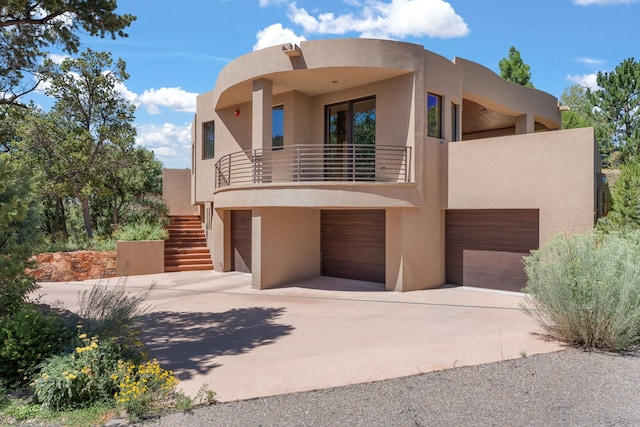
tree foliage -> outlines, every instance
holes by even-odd
[[[610,132],[610,141],[604,148],[616,153],[616,163],[623,163],[639,159],[640,147],[640,66],[632,57],[623,61],[610,72],[598,72],[596,80],[599,88],[595,90],[587,90],[591,102],[595,107],[595,114],[599,117],[600,123],[606,123]]]
[[[599,219],[598,224],[598,228],[608,231],[626,231],[634,229],[640,229],[640,162],[629,162],[624,164],[620,167],[618,176],[613,179],[611,185],[611,209],[606,217]]]
[[[37,237],[38,221],[34,202],[30,196],[31,192],[29,175],[9,153],[0,153],[0,318],[16,311],[25,300],[27,294],[34,290],[36,286],[34,279],[24,272]]]
[[[123,166],[132,151],[136,132],[133,124],[135,107],[120,94],[117,87],[128,78],[123,60],[114,61],[107,52],[97,52],[87,49],[76,59],[66,59],[60,65],[47,62],[50,87],[45,92],[57,100],[50,112],[32,114],[24,132],[24,145],[34,165],[42,174],[42,179],[50,184],[49,189],[59,197],[72,197],[78,200],[82,206],[83,220],[87,238],[94,238],[90,204],[92,199],[111,190],[113,182],[109,182],[107,178],[115,175],[118,168]]]
[[[128,37],[124,30],[136,19],[133,15],[116,13],[117,0],[4,0],[0,9],[0,104],[21,105],[20,97],[34,90],[41,80],[39,62],[47,53],[47,49],[56,46],[65,52],[73,54],[78,52],[80,45],[79,32],[94,36]],[[36,75],[35,79],[25,78]]]
[[[522,60],[520,52],[516,48],[512,46],[509,51],[508,57],[504,58],[499,61],[500,76],[506,80],[519,85],[533,88],[532,77],[529,65]]]
[[[585,86],[575,84],[565,89],[560,99],[561,104],[570,108],[562,113],[562,129],[571,129],[589,127],[593,127],[595,132],[595,136],[600,152],[603,167],[608,168],[616,161],[617,157],[615,147],[612,142],[613,127],[598,111],[589,94],[589,89]]]

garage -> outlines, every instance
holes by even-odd
[[[327,276],[382,283],[385,283],[385,210],[322,210],[321,215],[321,260],[322,275]]]
[[[451,284],[514,291],[520,291],[527,284],[522,257],[528,254],[530,250],[539,248],[539,209],[487,209],[485,210],[448,210],[445,217],[446,255],[446,283]]]
[[[231,270],[251,273],[251,255],[252,211],[248,210],[233,210],[231,213]]]

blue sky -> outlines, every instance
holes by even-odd
[[[535,87],[560,97],[564,89],[575,83],[595,86],[595,74],[599,71],[610,71],[625,58],[636,57],[640,35],[640,0],[448,0],[296,0],[119,0],[118,12],[136,15],[137,19],[127,31],[130,37],[118,40],[90,38],[84,39],[84,46],[111,52],[114,58],[123,58],[130,75],[123,92],[136,106],[137,143],[155,152],[166,168],[190,168],[190,127],[194,116],[196,95],[213,89],[219,71],[230,61],[256,49],[286,42],[343,37],[377,37],[416,43],[449,59],[458,56],[481,64],[497,72],[499,60],[507,56],[510,47],[515,46],[530,66]]]

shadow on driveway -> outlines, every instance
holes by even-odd
[[[141,316],[142,330],[142,340],[148,349],[150,357],[156,358],[164,368],[173,370],[177,380],[186,380],[198,375],[205,374],[219,366],[215,361],[215,356],[236,355],[246,353],[259,346],[271,344],[282,337],[290,334],[295,327],[277,323],[278,318],[285,312],[284,308],[249,307],[230,310],[218,313],[196,312],[172,312],[166,311],[149,313]]]

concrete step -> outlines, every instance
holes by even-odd
[[[210,254],[208,247],[175,247],[167,248],[165,245],[165,255],[170,254]]]
[[[202,234],[188,234],[170,235],[168,240],[185,240],[183,241],[189,240],[193,240],[197,239],[201,240],[205,240],[205,236],[204,233],[200,233]]]
[[[189,265],[169,266],[165,266],[165,272],[171,272],[192,271],[198,271],[213,270],[213,264],[203,264],[201,265]]]
[[[197,259],[201,260],[203,259],[207,260],[211,260],[211,257],[208,251],[204,252],[176,253],[165,253],[165,260],[188,260]]]
[[[165,260],[165,268],[170,267],[176,266],[199,265],[211,265],[212,263],[210,259],[191,259],[169,260]]]
[[[184,246],[182,245],[207,246],[207,240],[203,237],[181,237],[178,239],[171,239],[165,240],[165,248],[168,244],[170,246],[175,245]]]

